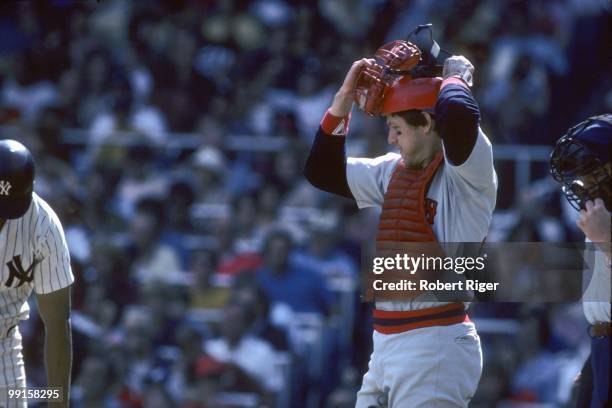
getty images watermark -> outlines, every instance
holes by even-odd
[[[609,266],[603,265],[601,259],[610,259],[611,247],[607,245],[577,242],[488,242],[404,243],[380,241],[374,248],[371,244],[362,246],[361,271],[361,301],[383,301],[387,300],[408,301],[521,302],[610,302],[610,286],[612,278]]]
[[[377,256],[372,259],[372,273],[379,276],[391,272],[397,277],[397,273],[408,274],[411,279],[381,279],[372,279],[372,286],[373,291],[413,291],[417,292],[430,291],[451,291],[455,292],[468,291],[484,292],[497,290],[500,282],[482,282],[476,279],[454,279],[450,281],[446,279],[435,279],[431,276],[427,279],[418,277],[427,273],[435,276],[445,272],[453,272],[458,275],[463,275],[467,272],[481,271],[485,269],[486,254],[474,257],[469,256],[461,257],[427,256],[423,254],[416,256],[405,254],[395,254],[391,256]]]

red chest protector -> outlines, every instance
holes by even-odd
[[[425,169],[410,169],[405,166],[403,160],[398,163],[391,177],[387,191],[385,195],[376,238],[376,257],[394,258],[398,255],[402,256],[407,255],[411,257],[430,256],[440,256],[441,254],[432,228],[433,218],[432,208],[426,208],[429,204],[426,195],[427,191],[436,172],[442,164],[444,154],[438,153]],[[401,269],[386,269],[384,277],[387,282],[395,282],[407,279],[416,281],[424,276],[421,271],[411,274]],[[376,300],[404,300],[418,296],[423,291],[413,290],[409,293],[390,291],[375,294]],[[435,276],[430,272],[428,278]],[[371,279],[378,279],[375,275]]]
[[[443,251],[436,245],[415,245],[415,243],[437,243],[432,227],[435,210],[435,201],[432,209],[426,195],[435,174],[442,164],[443,154],[439,152],[426,168],[417,170],[408,169],[402,160],[396,167],[393,173],[385,196],[377,234],[376,249],[376,256],[393,257],[397,254],[407,254],[411,256],[443,256]],[[373,310],[373,326],[376,331],[385,334],[393,334],[419,328],[449,325],[469,321],[462,303],[451,303],[436,307],[406,311],[397,311]],[[401,270],[384,271],[386,281],[417,280],[422,277],[432,280],[439,276],[437,271],[418,271],[416,275],[411,275]],[[373,294],[375,300],[397,300],[403,302],[415,298],[424,291],[412,290],[409,294],[398,291],[388,291],[383,295]]]
[[[385,195],[376,238],[378,250],[383,250],[401,249],[401,243],[414,242],[433,242],[437,241],[431,226],[433,222],[432,209],[427,209],[426,193],[435,174],[442,164],[444,155],[440,152],[434,158],[425,169],[407,169],[402,159],[397,166],[392,175]]]

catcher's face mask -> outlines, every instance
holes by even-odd
[[[598,152],[594,150],[600,148],[606,149],[606,140],[600,140],[602,136],[609,139],[612,132],[611,120],[612,115],[603,115],[610,118],[595,117],[588,119],[569,129],[567,133],[558,141],[551,155],[550,163],[551,167],[551,173],[554,179],[562,184],[562,191],[569,202],[576,210],[584,210],[586,201],[593,200],[600,197],[603,201],[609,212],[612,208],[612,165],[608,157],[606,160],[605,152]],[[582,133],[592,129],[593,121],[603,121],[602,126],[608,126],[607,133],[601,133],[597,135],[599,144],[593,145]],[[609,141],[607,147],[609,156]]]
[[[432,109],[435,105],[442,80],[438,78],[414,78],[411,73],[421,60],[421,53],[415,45],[406,41],[398,40],[380,47],[374,56],[375,62],[374,66],[364,69],[357,80],[354,98],[359,107],[370,116],[384,115],[412,109],[426,110]]]

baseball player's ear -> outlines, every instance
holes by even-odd
[[[427,112],[423,112],[427,123],[426,122],[425,128],[426,126],[426,132],[428,132],[432,131],[435,127],[435,121],[432,116],[432,115]]]

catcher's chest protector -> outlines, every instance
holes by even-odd
[[[396,167],[393,173],[384,197],[384,201],[379,223],[376,241],[378,250],[386,250],[401,249],[402,243],[415,242],[436,242],[436,238],[431,227],[433,220],[432,215],[428,216],[426,194],[433,178],[443,161],[443,154],[439,152],[426,168],[417,170],[406,168],[405,164],[402,159]]]

